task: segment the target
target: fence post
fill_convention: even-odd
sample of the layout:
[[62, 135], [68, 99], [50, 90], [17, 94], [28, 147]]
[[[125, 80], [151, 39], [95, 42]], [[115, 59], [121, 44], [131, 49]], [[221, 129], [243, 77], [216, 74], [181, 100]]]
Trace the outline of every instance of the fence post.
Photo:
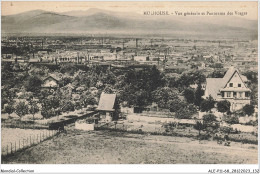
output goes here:
[[12, 153], [12, 142], [11, 144], [11, 155]]

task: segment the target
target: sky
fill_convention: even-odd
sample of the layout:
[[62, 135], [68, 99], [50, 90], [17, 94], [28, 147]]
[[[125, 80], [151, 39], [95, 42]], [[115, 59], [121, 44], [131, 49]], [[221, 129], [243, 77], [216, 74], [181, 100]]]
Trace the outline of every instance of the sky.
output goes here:
[[[122, 1], [112, 2], [106, 1], [102, 2], [98, 1], [94, 2], [82, 2], [58, 1], [54, 2], [46, 1], [2, 1], [2, 7], [1, 11], [2, 15], [10, 15], [24, 12], [38, 9], [55, 12], [64, 12], [77, 10], [81, 10], [85, 11], [91, 8], [97, 8], [105, 10], [125, 12], [133, 12], [142, 14], [144, 11], [163, 10], [169, 10], [172, 12], [178, 11], [181, 12], [200, 12], [204, 11], [217, 12], [229, 12], [227, 11], [236, 12], [244, 12], [248, 13], [242, 18], [257, 20], [258, 16], [258, 5], [256, 1], [239, 2], [232, 1], [234, 2], [171, 2], [167, 1], [163, 2], [147, 2]], [[235, 16], [241, 17], [239, 14]]]

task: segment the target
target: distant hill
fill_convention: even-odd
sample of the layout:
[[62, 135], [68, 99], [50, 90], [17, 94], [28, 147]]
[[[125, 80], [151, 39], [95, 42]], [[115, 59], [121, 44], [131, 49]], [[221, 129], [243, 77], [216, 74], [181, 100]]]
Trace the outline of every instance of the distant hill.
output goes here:
[[257, 20], [249, 20], [242, 18], [229, 16], [222, 17], [218, 16], [198, 17], [190, 16], [186, 17], [182, 16], [146, 16], [135, 13], [130, 13], [106, 11], [98, 9], [90, 9], [86, 11], [72, 11], [60, 14], [41, 10], [36, 10], [18, 14], [6, 16], [2, 16], [2, 33], [65, 33], [100, 34], [109, 34], [113, 35], [117, 34], [138, 35], [151, 35], [157, 36], [164, 35], [179, 37], [183, 36], [188, 37], [237, 38], [245, 38], [252, 39], [257, 37]]

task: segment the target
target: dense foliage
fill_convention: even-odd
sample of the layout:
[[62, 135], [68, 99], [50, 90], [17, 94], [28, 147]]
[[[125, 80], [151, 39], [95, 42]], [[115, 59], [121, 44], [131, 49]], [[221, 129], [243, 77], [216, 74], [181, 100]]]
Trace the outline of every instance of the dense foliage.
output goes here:
[[[152, 103], [156, 103], [159, 108], [167, 110], [174, 113], [175, 117], [182, 119], [191, 118], [199, 110], [207, 112], [214, 108], [215, 102], [212, 97], [203, 100], [204, 91], [201, 84], [205, 82], [205, 76], [202, 71], [195, 69], [188, 70], [179, 74], [171, 73], [165, 74], [157, 69], [156, 66], [137, 69], [132, 68], [124, 69], [114, 69], [109, 67], [94, 65], [89, 67], [70, 64], [52, 66], [23, 64], [23, 69], [19, 68], [19, 64], [15, 64], [2, 62], [2, 82], [1, 99], [2, 112], [10, 113], [16, 112], [20, 117], [28, 113], [33, 115], [39, 112], [46, 118], [58, 115], [60, 112], [64, 112], [76, 110], [93, 106], [98, 104], [99, 99], [101, 92], [112, 93], [116, 93], [121, 106], [145, 108], [150, 106]], [[257, 73], [249, 71], [244, 74], [249, 80], [247, 84], [251, 90], [252, 105], [246, 105], [243, 109], [243, 114], [252, 115], [254, 111], [254, 106], [257, 102]], [[60, 76], [58, 83], [59, 87], [54, 89], [45, 89], [41, 88], [44, 79], [48, 77], [51, 73]], [[226, 112], [230, 111], [230, 103], [227, 101], [221, 101], [216, 103], [218, 111], [222, 112]], [[224, 72], [222, 68], [217, 65], [215, 71], [207, 76], [218, 78], [223, 76]], [[237, 122], [233, 118], [230, 122]]]

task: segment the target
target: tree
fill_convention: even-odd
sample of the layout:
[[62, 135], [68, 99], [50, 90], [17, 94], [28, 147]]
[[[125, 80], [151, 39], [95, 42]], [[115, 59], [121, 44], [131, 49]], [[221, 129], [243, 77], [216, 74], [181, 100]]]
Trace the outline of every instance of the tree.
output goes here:
[[194, 98], [195, 100], [194, 94], [195, 96], [194, 91], [194, 90], [190, 88], [188, 88], [184, 90], [184, 94], [183, 92], [185, 98], [188, 103], [194, 103]]
[[75, 109], [74, 108], [74, 104], [70, 101], [69, 101], [66, 103], [65, 104], [62, 108], [62, 111], [65, 112], [74, 111]]
[[214, 78], [223, 78], [225, 73], [225, 71], [221, 70], [215, 70], [207, 77]]
[[39, 112], [39, 108], [36, 101], [30, 101], [29, 113], [33, 115], [33, 121], [34, 119], [35, 114]]
[[25, 102], [20, 102], [16, 105], [15, 110], [16, 114], [20, 117], [21, 120], [21, 117], [27, 114], [28, 114], [28, 105], [25, 104]]
[[104, 92], [108, 94], [112, 94], [116, 93], [116, 91], [113, 87], [112, 85], [106, 85], [105, 90], [104, 88]]
[[[8, 87], [4, 86], [4, 88], [2, 88], [1, 93], [1, 105], [3, 109], [4, 107], [4, 105], [7, 104], [13, 103], [14, 101], [13, 99], [15, 98], [17, 90], [16, 92], [14, 89], [15, 88], [8, 89]], [[3, 82], [2, 83], [3, 85]]]
[[168, 102], [169, 106], [170, 113], [171, 112], [176, 112], [181, 109], [186, 107], [186, 104], [188, 103], [183, 102], [178, 98], [174, 99], [173, 99]]
[[201, 134], [201, 129], [202, 131], [205, 127], [201, 121], [196, 121], [196, 124], [194, 126], [195, 129], [199, 131], [199, 137]]
[[170, 100], [169, 103], [169, 108], [170, 112], [175, 112], [175, 117], [181, 119], [189, 119], [193, 116], [192, 115], [196, 113], [197, 111], [196, 107], [192, 104], [189, 104], [184, 101], [182, 101], [179, 99], [173, 99], [175, 100]]
[[56, 116], [57, 113], [56, 113], [54, 108], [50, 108], [45, 106], [43, 106], [41, 110], [41, 115], [45, 118], [50, 118], [54, 116]]
[[230, 107], [231, 105], [229, 101], [225, 100], [217, 102], [217, 107], [218, 111], [223, 113], [226, 112], [230, 111]]
[[203, 116], [203, 123], [207, 125], [207, 124], [211, 124], [215, 122], [216, 120], [217, 122], [216, 117], [214, 114], [207, 114]]
[[74, 74], [77, 70], [76, 66], [75, 65], [67, 64], [63, 64], [65, 65], [61, 65], [60, 70], [60, 72], [64, 74], [64, 73], [68, 73], [69, 75], [73, 76]]
[[42, 82], [42, 81], [39, 77], [35, 76], [30, 76], [27, 81], [26, 80], [24, 85], [26, 90], [32, 92], [38, 92], [41, 86]]
[[257, 83], [258, 79], [257, 75], [258, 76], [257, 70], [256, 72], [252, 71], [247, 71], [249, 72], [245, 72], [244, 75], [247, 77], [248, 81], [249, 79], [251, 83]]
[[70, 83], [72, 83], [72, 79], [70, 77], [66, 76], [62, 78], [59, 83], [60, 83], [60, 86], [65, 86]]
[[142, 108], [152, 103], [150, 102], [152, 101], [148, 101], [148, 92], [144, 90], [138, 90], [140, 91], [136, 91], [134, 94], [134, 102], [135, 106], [140, 107], [138, 108]]
[[[48, 118], [58, 115], [59, 111], [60, 103], [61, 105], [62, 101], [60, 98], [61, 96], [54, 92], [55, 93], [49, 94], [51, 93], [43, 93], [43, 96], [46, 96], [46, 98], [42, 98], [40, 99], [41, 101], [42, 106], [41, 113], [44, 118]], [[49, 95], [49, 96], [46, 95], [50, 94]]]
[[160, 108], [169, 108], [169, 101], [175, 101], [179, 99], [177, 93], [174, 89], [167, 87], [162, 87], [164, 88], [159, 88], [152, 93], [153, 97], [153, 101], [157, 103]]
[[8, 104], [4, 107], [4, 111], [7, 113], [8, 113], [9, 116], [11, 116], [9, 115], [15, 111], [15, 109], [13, 105], [9, 103], [10, 104]]
[[215, 68], [219, 68], [217, 69], [223, 68], [223, 65], [220, 63], [215, 63], [210, 66], [210, 67]]
[[198, 106], [200, 106], [203, 99], [202, 98], [203, 94], [204, 96], [204, 90], [203, 92], [202, 87], [200, 83], [197, 87], [196, 92], [195, 90], [195, 95], [194, 104]]
[[207, 99], [202, 101], [201, 104], [200, 108], [202, 112], [208, 112], [212, 110], [210, 109], [214, 108], [215, 102], [215, 101], [211, 95], [207, 98]]
[[183, 106], [185, 107], [180, 107], [175, 113], [175, 117], [181, 119], [189, 119], [193, 117], [191, 116], [197, 112], [197, 111], [196, 107], [192, 104], [187, 104], [186, 102], [186, 105], [184, 101], [183, 103], [179, 105]]
[[200, 71], [196, 70], [192, 70], [187, 72], [182, 73], [179, 79], [178, 80], [179, 86], [185, 86], [187, 87], [192, 84], [200, 84], [206, 81], [204, 80], [206, 79], [204, 74]]
[[223, 118], [224, 121], [229, 124], [238, 124], [239, 122], [239, 118], [237, 116], [233, 115], [227, 115], [225, 114]]
[[219, 128], [219, 124], [218, 123], [215, 115], [210, 113], [211, 114], [207, 114], [203, 116], [203, 124], [205, 127], [207, 132], [210, 133], [215, 133], [213, 132]]
[[252, 105], [246, 104], [243, 108], [243, 112], [249, 116], [250, 116], [254, 113], [255, 109], [254, 111], [254, 106]]

